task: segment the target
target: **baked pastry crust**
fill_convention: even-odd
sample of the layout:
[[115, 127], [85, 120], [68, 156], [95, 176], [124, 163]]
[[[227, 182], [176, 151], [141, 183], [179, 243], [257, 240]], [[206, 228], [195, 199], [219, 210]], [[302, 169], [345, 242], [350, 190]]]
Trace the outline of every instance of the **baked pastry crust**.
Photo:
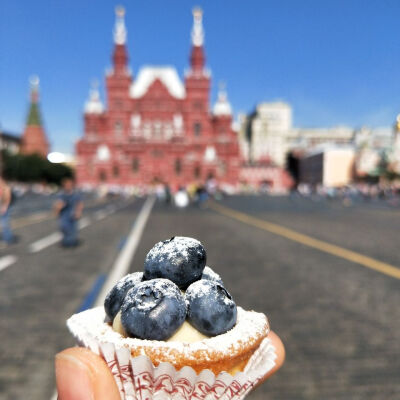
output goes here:
[[223, 371], [228, 372], [233, 375], [239, 371], [243, 371], [249, 359], [258, 348], [263, 340], [269, 334], [269, 325], [267, 317], [263, 314], [252, 311], [246, 311], [238, 307], [237, 323], [231, 330], [223, 334], [192, 343], [158, 341], [124, 337], [119, 333], [114, 331], [109, 323], [105, 322], [105, 313], [103, 307], [98, 307], [72, 316], [66, 323], [72, 331], [79, 330], [92, 337], [94, 341], [101, 343], [111, 343], [117, 348], [127, 347], [133, 357], [144, 355], [150, 358], [156, 367], [163, 362], [167, 362], [171, 364], [178, 370], [186, 366], [190, 366], [198, 373], [205, 369], [209, 369], [216, 375]]

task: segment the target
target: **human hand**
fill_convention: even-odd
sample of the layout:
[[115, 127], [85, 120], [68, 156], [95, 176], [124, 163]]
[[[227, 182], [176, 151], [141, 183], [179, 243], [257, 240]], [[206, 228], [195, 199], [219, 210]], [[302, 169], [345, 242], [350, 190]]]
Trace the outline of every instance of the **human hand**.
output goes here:
[[99, 356], [85, 348], [76, 347], [67, 349], [57, 354], [55, 359], [57, 388], [59, 400], [120, 400], [120, 395], [113, 376], [104, 360]]
[[[56, 355], [56, 377], [59, 400], [120, 400], [119, 391], [112, 375], [107, 365], [103, 359], [88, 349], [79, 347], [67, 349]], [[282, 366], [285, 358], [285, 351], [281, 340], [274, 332], [270, 332], [269, 337], [276, 350], [277, 357], [275, 367], [265, 376], [264, 381], [272, 375]]]
[[277, 335], [272, 331], [271, 330], [268, 336], [268, 337], [271, 341], [271, 342], [275, 349], [277, 357], [275, 361], [275, 365], [266, 375], [263, 380], [264, 381], [270, 377], [281, 368], [285, 360], [285, 349], [283, 344], [281, 340], [278, 335]]

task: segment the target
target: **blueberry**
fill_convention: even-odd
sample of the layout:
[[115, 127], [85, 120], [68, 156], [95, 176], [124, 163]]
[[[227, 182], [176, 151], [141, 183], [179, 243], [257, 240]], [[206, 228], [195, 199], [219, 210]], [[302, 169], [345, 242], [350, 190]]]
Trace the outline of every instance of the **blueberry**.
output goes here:
[[210, 267], [206, 266], [205, 265], [201, 279], [205, 279], [213, 281], [218, 283], [223, 286], [224, 286], [223, 282], [220, 276], [220, 275], [213, 271]]
[[156, 243], [146, 256], [144, 267], [144, 279], [165, 278], [171, 280], [182, 289], [186, 289], [191, 283], [201, 278], [206, 262], [206, 253], [204, 248], [198, 240], [187, 237], [172, 237], [171, 239]]
[[215, 336], [223, 333], [229, 330], [235, 325], [237, 317], [237, 310], [236, 305], [228, 291], [220, 283], [210, 280], [202, 279], [189, 286], [185, 294], [187, 306], [188, 320], [194, 327], [204, 334], [210, 336]]
[[105, 312], [110, 319], [113, 320], [115, 316], [119, 311], [124, 299], [127, 292], [138, 284], [143, 280], [143, 273], [139, 272], [135, 272], [127, 275], [118, 281], [117, 283], [106, 296], [104, 303]]
[[144, 281], [129, 291], [126, 296], [121, 308], [121, 322], [128, 335], [142, 339], [157, 340], [165, 340], [171, 337], [175, 332], [183, 323], [186, 317], [186, 305], [185, 300], [178, 287], [172, 281], [165, 279], [152, 279], [154, 280]]

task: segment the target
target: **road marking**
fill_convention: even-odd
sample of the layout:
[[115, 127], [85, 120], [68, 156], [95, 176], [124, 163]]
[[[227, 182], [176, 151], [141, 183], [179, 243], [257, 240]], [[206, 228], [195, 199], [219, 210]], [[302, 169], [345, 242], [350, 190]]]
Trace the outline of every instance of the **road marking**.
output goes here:
[[119, 254], [111, 269], [107, 279], [97, 300], [95, 305], [98, 306], [103, 305], [105, 297], [119, 279], [127, 274], [132, 260], [134, 256], [153, 206], [156, 198], [152, 196], [147, 198], [128, 236], [125, 244]]
[[58, 394], [56, 390], [51, 397], [51, 399], [49, 400], [58, 400]]
[[219, 213], [226, 216], [242, 222], [248, 224], [293, 241], [319, 250], [326, 253], [339, 257], [394, 278], [400, 279], [400, 268], [353, 251], [329, 243], [298, 232], [280, 225], [263, 220], [258, 219], [249, 215], [215, 203], [210, 203], [210, 208]]
[[125, 237], [124, 235], [120, 240], [117, 246], [118, 250], [120, 250], [125, 246], [127, 239], [126, 235]]
[[[31, 253], [35, 253], [40, 251], [50, 246], [55, 244], [60, 241], [61, 241], [63, 235], [59, 232], [55, 232], [51, 234], [30, 244], [29, 246], [29, 250]], [[78, 223], [78, 229], [82, 229], [90, 225], [90, 219], [87, 217], [83, 217]]]
[[55, 232], [49, 235], [30, 244], [29, 249], [30, 253], [35, 253], [40, 251], [47, 247], [48, 247], [58, 242], [62, 239], [62, 234], [59, 232]]
[[[105, 296], [114, 285], [116, 283], [111, 283], [111, 279], [119, 280], [125, 274], [124, 269], [128, 270], [130, 261], [132, 260], [152, 208], [154, 204], [155, 198], [148, 198], [142, 208], [128, 237], [130, 249], [130, 253], [123, 257], [123, 251], [121, 251], [109, 275], [107, 280], [104, 274], [100, 275], [94, 284], [91, 290], [85, 298], [80, 307], [78, 312], [88, 308], [92, 306], [96, 299], [97, 299], [95, 306], [103, 305]], [[94, 219], [98, 222], [118, 210], [114, 207], [108, 207], [108, 210], [99, 210], [94, 213]], [[57, 390], [56, 389], [51, 398], [51, 400], [57, 400], [58, 398]], [[125, 249], [129, 246], [124, 246], [123, 249]], [[117, 273], [122, 275], [118, 277]]]
[[110, 205], [106, 207], [107, 212], [110, 214], [115, 212], [116, 211], [116, 207], [114, 205]]
[[17, 261], [17, 257], [14, 255], [6, 255], [8, 256], [1, 257], [0, 260], [0, 271], [4, 270], [5, 269], [16, 262]]
[[84, 311], [90, 308], [96, 300], [101, 289], [106, 279], [106, 274], [100, 274], [95, 281], [90, 290], [85, 297], [77, 311], [77, 313]]
[[[44, 211], [29, 215], [29, 216], [17, 218], [12, 221], [12, 228], [17, 229], [38, 223], [42, 222], [46, 220], [54, 219], [51, 211]], [[103, 199], [99, 199], [90, 201], [85, 205], [85, 209], [101, 204], [103, 204], [107, 201]]]
[[36, 213], [27, 217], [18, 218], [12, 223], [12, 227], [13, 229], [17, 229], [31, 225], [44, 221], [51, 218], [52, 214], [49, 212], [39, 212], [41, 213]]
[[88, 217], [84, 217], [78, 221], [78, 229], [82, 229], [90, 225], [91, 223], [90, 219]]
[[96, 211], [94, 214], [94, 219], [97, 221], [99, 221], [103, 219], [108, 215], [106, 211], [101, 209], [101, 210]]

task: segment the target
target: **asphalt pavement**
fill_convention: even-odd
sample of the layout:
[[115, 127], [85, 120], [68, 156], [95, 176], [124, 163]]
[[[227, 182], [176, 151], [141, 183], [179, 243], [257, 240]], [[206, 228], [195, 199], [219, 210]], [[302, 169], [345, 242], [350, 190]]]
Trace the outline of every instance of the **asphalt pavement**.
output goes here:
[[[386, 272], [385, 264], [400, 272], [399, 238], [400, 210], [365, 203], [348, 206], [336, 201], [316, 201], [295, 197], [233, 196], [201, 209], [194, 206], [181, 210], [161, 203], [155, 205], [148, 220], [131, 264], [131, 271], [142, 270], [145, 255], [155, 242], [177, 235], [192, 236], [202, 241], [207, 251], [207, 263], [220, 274], [238, 305], [266, 313], [273, 329], [284, 341], [287, 353], [285, 365], [278, 373], [248, 397], [253, 400], [262, 399], [400, 399], [400, 307], [400, 280]], [[22, 238], [18, 245], [0, 251], [0, 266], [3, 258], [13, 256], [16, 260], [0, 271], [0, 397], [6, 399], [50, 399], [54, 389], [53, 357], [56, 352], [74, 343], [64, 324], [67, 317], [78, 310], [93, 294], [93, 289], [101, 285], [119, 253], [144, 201], [137, 198], [133, 201], [117, 200], [91, 206], [86, 212], [87, 224], [79, 233], [84, 240], [83, 246], [67, 252], [53, 243], [34, 253], [32, 244], [53, 234], [57, 229], [55, 219], [24, 214], [16, 231]], [[349, 250], [360, 257], [346, 258]]]

